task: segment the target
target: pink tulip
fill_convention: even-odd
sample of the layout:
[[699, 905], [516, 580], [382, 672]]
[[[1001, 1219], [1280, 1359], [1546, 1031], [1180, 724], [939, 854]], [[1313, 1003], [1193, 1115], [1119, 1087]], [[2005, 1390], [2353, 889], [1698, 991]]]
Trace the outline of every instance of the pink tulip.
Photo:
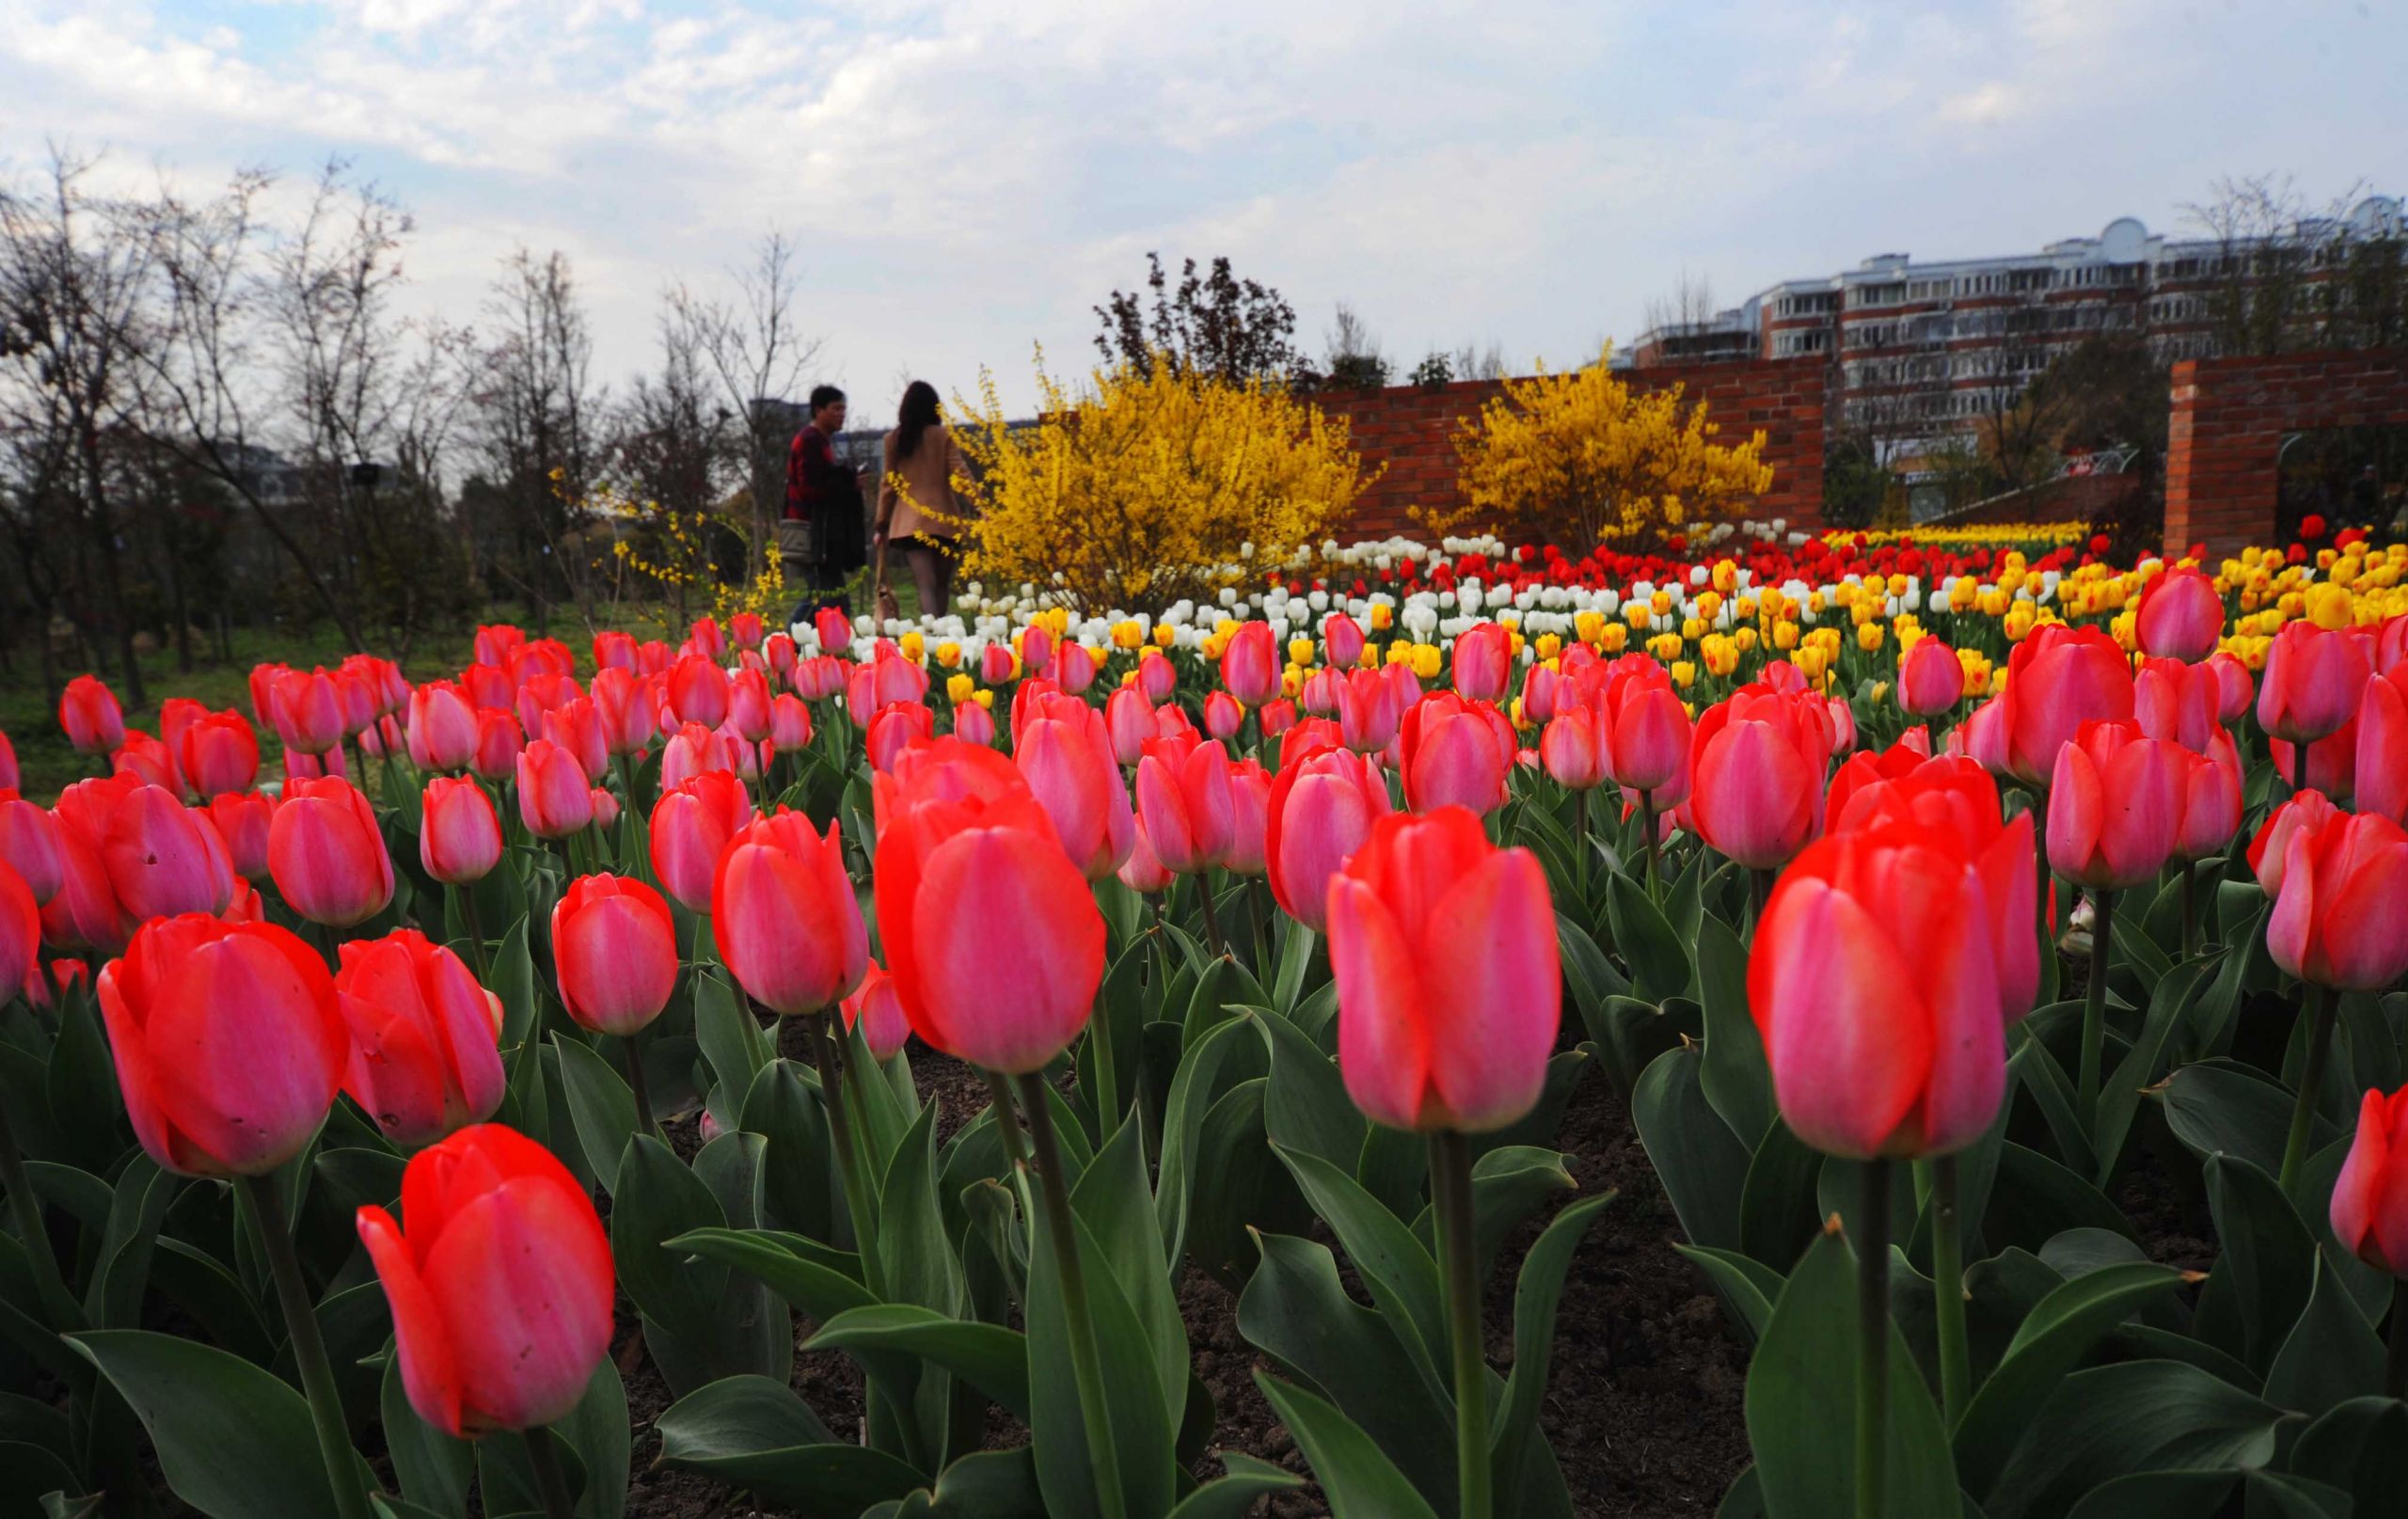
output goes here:
[[757, 817], [734, 838], [719, 859], [711, 894], [711, 926], [721, 957], [752, 1001], [783, 1017], [823, 1012], [849, 995], [863, 981], [869, 957], [864, 924], [843, 862], [843, 836], [832, 822], [824, 836], [814, 830], [808, 816], [782, 810]]
[[1138, 765], [1135, 788], [1138, 810], [1156, 854], [1164, 867], [1177, 874], [1197, 874], [1219, 862], [1228, 849], [1235, 824], [1227, 757], [1217, 740], [1186, 747], [1157, 740]]
[[1482, 815], [1503, 806], [1508, 795], [1508, 776], [1518, 748], [1509, 721], [1493, 706], [1473, 703], [1451, 692], [1432, 692], [1406, 712], [1400, 730], [1405, 798], [1412, 811], [1427, 813], [1454, 804]]
[[223, 840], [205, 815], [187, 808], [175, 794], [153, 784], [133, 790], [116, 809], [102, 842], [102, 855], [114, 893], [126, 910], [138, 919], [167, 917], [189, 912], [214, 914], [223, 910], [232, 896], [235, 877]]
[[2305, 620], [2286, 623], [2269, 646], [2258, 698], [2258, 721], [2270, 736], [2296, 744], [2311, 743], [2339, 730], [2354, 717], [2372, 669], [2366, 642], [2348, 631], [2328, 630]]
[[1258, 707], [1279, 693], [1281, 661], [1276, 638], [1267, 622], [1248, 621], [1240, 625], [1223, 652], [1221, 662], [1222, 685], [1230, 695], [1249, 708]]
[[1936, 638], [1926, 637], [1918, 640], [1901, 658], [1895, 690], [1899, 707], [1912, 717], [1931, 717], [1952, 710], [1964, 695], [1965, 672], [1953, 648]]
[[1057, 697], [1031, 714], [1030, 721], [1016, 733], [1014, 762], [1035, 798], [1045, 808], [1069, 858], [1091, 881], [1115, 876], [1133, 847], [1135, 827], [1128, 790], [1121, 777], [1102, 714], [1074, 698]]
[[2180, 565], [2152, 578], [2144, 590], [2136, 609], [2135, 632], [2143, 651], [2151, 656], [2193, 664], [2207, 657], [2214, 649], [2225, 624], [2225, 604], [2212, 583], [2196, 568]]
[[1244, 709], [1234, 697], [1222, 690], [1215, 690], [1207, 695], [1204, 705], [1204, 724], [1206, 732], [1213, 738], [1226, 741], [1235, 738], [1244, 722]]
[[1284, 757], [1266, 803], [1265, 859], [1274, 899], [1291, 918], [1319, 932], [1327, 926], [1327, 883], [1369, 836], [1375, 822], [1392, 811], [1386, 786], [1365, 758], [1344, 748], [1325, 747], [1291, 759]]
[[2280, 887], [2267, 927], [2267, 947], [2273, 961], [2283, 972], [2318, 987], [2380, 993], [2408, 971], [2408, 831], [2389, 818], [2373, 815], [2336, 815], [2315, 829], [2297, 829], [2289, 836]]
[[2355, 724], [2353, 763], [2355, 801], [2358, 809], [2408, 824], [2408, 663], [2401, 663], [2366, 683]]
[[1499, 702], [1510, 692], [1513, 633], [1499, 624], [1483, 621], [1456, 635], [1450, 654], [1451, 680], [1455, 693], [1468, 702]]
[[2133, 680], [2127, 656], [2107, 633], [2098, 627], [2042, 623], [2032, 630], [2012, 653], [2002, 708], [2008, 772], [2030, 784], [2045, 783], [2053, 773], [2057, 753], [2085, 720], [2124, 721], [2134, 716]]
[[591, 780], [573, 752], [547, 739], [538, 739], [528, 745], [516, 759], [517, 795], [522, 822], [537, 838], [555, 839], [568, 837], [584, 830], [592, 822]]
[[2123, 890], [2151, 880], [2164, 869], [2180, 833], [2189, 784], [2188, 753], [2178, 744], [2145, 736], [2136, 722], [2089, 722], [2083, 723], [2074, 739], [2060, 749], [2051, 783], [2047, 828], [2048, 856], [2053, 873], [2096, 890]]

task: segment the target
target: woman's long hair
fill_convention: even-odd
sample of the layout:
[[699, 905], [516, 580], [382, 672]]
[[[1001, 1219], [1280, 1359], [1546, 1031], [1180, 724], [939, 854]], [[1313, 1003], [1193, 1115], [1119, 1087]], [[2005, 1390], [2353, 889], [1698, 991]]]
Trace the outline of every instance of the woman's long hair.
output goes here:
[[940, 402], [938, 393], [928, 382], [915, 380], [909, 385], [902, 397], [898, 410], [896, 457], [898, 462], [911, 458], [926, 429], [940, 423]]

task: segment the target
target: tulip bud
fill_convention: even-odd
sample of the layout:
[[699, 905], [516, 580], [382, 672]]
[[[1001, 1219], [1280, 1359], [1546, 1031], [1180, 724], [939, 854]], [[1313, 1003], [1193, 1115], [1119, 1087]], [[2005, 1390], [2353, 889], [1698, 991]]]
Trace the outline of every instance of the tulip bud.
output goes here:
[[420, 1147], [491, 1116], [501, 1100], [506, 1082], [497, 1044], [503, 1014], [499, 998], [479, 985], [456, 954], [406, 927], [379, 940], [349, 941], [341, 946], [341, 968], [335, 977], [336, 1003], [353, 1040], [342, 1088], [368, 1112], [388, 1138], [404, 1147]]
[[916, 700], [897, 700], [882, 707], [869, 720], [864, 736], [868, 756], [874, 769], [881, 772], [891, 768], [895, 756], [910, 744], [934, 737], [934, 713]]
[[1339, 1064], [1349, 1096], [1371, 1121], [1402, 1130], [1479, 1132], [1504, 1128], [1529, 1113], [1542, 1092], [1560, 1021], [1561, 985], [1553, 910], [1544, 871], [1530, 850], [1491, 846], [1475, 814], [1447, 807], [1427, 815], [1397, 815], [1381, 819], [1327, 890], [1328, 934], [1339, 1006]]
[[499, 784], [515, 779], [518, 757], [524, 747], [523, 733], [515, 715], [502, 709], [480, 709], [478, 716], [478, 736], [472, 761], [473, 771], [480, 778], [491, 783]]
[[39, 957], [41, 936], [39, 906], [31, 890], [14, 869], [0, 862], [0, 991], [10, 997], [39, 975]]
[[1169, 700], [1176, 689], [1178, 674], [1176, 666], [1157, 649], [1150, 648], [1140, 656], [1137, 666], [1137, 685], [1150, 703], [1158, 704]]
[[660, 1015], [673, 988], [679, 964], [673, 916], [660, 894], [635, 878], [599, 874], [582, 877], [572, 882], [551, 914], [553, 956], [562, 1002], [573, 1020], [587, 1029], [625, 1036], [640, 1031]]
[[2181, 824], [2177, 838], [2173, 858], [2189, 863], [2226, 853], [2241, 826], [2243, 813], [2242, 775], [2238, 752], [2229, 736], [2219, 731], [2212, 738], [2207, 754], [2193, 754], [2188, 766]]
[[2364, 1094], [2353, 1143], [2335, 1183], [2329, 1210], [2330, 1222], [2339, 1245], [2364, 1262], [2388, 1274], [2408, 1280], [2408, 1087], [2388, 1096], [2371, 1088]]
[[1609, 675], [1597, 715], [1607, 773], [1622, 787], [1635, 791], [1656, 792], [1671, 786], [1687, 766], [1692, 743], [1692, 722], [1663, 671], [1644, 656], [1636, 656]]
[[179, 767], [190, 791], [204, 801], [222, 793], [248, 791], [260, 768], [258, 744], [249, 724], [239, 713], [228, 711], [204, 716], [184, 729], [176, 746]]
[[1280, 657], [1275, 635], [1266, 621], [1250, 621], [1240, 624], [1224, 650], [1221, 661], [1221, 681], [1228, 693], [1247, 707], [1257, 707], [1279, 694]]
[[1140, 820], [1136, 829], [1131, 856], [1117, 874], [1120, 882], [1142, 894], [1152, 894], [1166, 891], [1177, 878], [1163, 866]]
[[711, 910], [713, 881], [721, 857], [730, 842], [753, 818], [752, 804], [742, 779], [728, 771], [699, 772], [661, 794], [649, 820], [650, 859], [662, 889], [690, 911], [700, 913]]
[[2408, 662], [2367, 681], [2354, 725], [2353, 766], [2355, 800], [2358, 809], [2408, 824]]
[[1103, 716], [1082, 702], [1061, 698], [1031, 712], [1029, 720], [1016, 734], [1014, 763], [1033, 794], [1048, 814], [1068, 854], [1090, 880], [1101, 880], [1117, 873], [1133, 847], [1135, 828], [1128, 790], [1118, 770]]
[[807, 817], [782, 809], [748, 824], [720, 857], [710, 898], [713, 935], [722, 960], [752, 1001], [784, 1017], [826, 1011], [860, 985], [867, 959], [866, 933], [855, 896], [844, 868], [841, 833], [832, 822], [824, 837], [814, 831]]
[[483, 879], [499, 861], [503, 847], [498, 815], [491, 800], [480, 783], [467, 777], [437, 777], [428, 782], [422, 797], [420, 840], [421, 864], [431, 878], [445, 884], [465, 885]]
[[2052, 872], [2096, 890], [2123, 890], [2152, 879], [2164, 869], [2179, 835], [2189, 782], [2187, 752], [2171, 742], [2145, 737], [2136, 722], [2086, 722], [2059, 752], [2051, 783], [2046, 836]]
[[2311, 743], [2337, 731], [2355, 716], [2363, 690], [2372, 672], [2366, 644], [2350, 631], [2324, 629], [2306, 620], [2286, 623], [2269, 645], [2258, 700], [2258, 721], [2270, 736], [2296, 744]]
[[403, 1178], [402, 1205], [407, 1230], [382, 1207], [362, 1207], [355, 1224], [390, 1304], [404, 1388], [415, 1412], [432, 1427], [456, 1438], [551, 1424], [571, 1414], [610, 1349], [616, 1281], [609, 1240], [584, 1189], [546, 1147], [498, 1124], [467, 1127], [412, 1157]]
[[272, 690], [278, 733], [286, 748], [315, 755], [339, 748], [345, 736], [348, 710], [335, 676], [321, 667], [309, 672], [289, 671], [278, 676]]
[[538, 739], [528, 745], [516, 759], [518, 804], [523, 823], [533, 835], [548, 839], [563, 838], [583, 831], [592, 821], [590, 779], [574, 753], [547, 739]]
[[2206, 658], [2214, 649], [2225, 622], [2225, 603], [2209, 579], [2196, 569], [2185, 566], [2173, 569], [2151, 579], [2142, 593], [2135, 614], [2135, 636], [2145, 654], [2189, 663]]
[[873, 1058], [881, 1062], [894, 1058], [907, 1044], [911, 1030], [890, 974], [875, 961], [870, 961], [860, 988], [841, 1004], [847, 1028], [860, 1028]]
[[135, 932], [124, 955], [103, 968], [98, 991], [129, 1119], [146, 1152], [164, 1167], [189, 1176], [266, 1175], [298, 1155], [324, 1123], [341, 1078], [351, 1041], [337, 1009], [331, 977], [319, 955], [286, 929], [263, 924], [231, 925], [197, 913], [150, 921]]
[[2045, 783], [2053, 773], [2057, 753], [2085, 720], [2124, 721], [2134, 716], [2133, 677], [2125, 653], [2105, 631], [2095, 627], [2048, 624], [2035, 627], [2017, 646], [2009, 661], [2009, 677], [2003, 699], [2002, 719], [2005, 731], [2007, 766], [2010, 773], [2029, 783]]
[[156, 785], [143, 785], [131, 792], [113, 813], [101, 850], [114, 894], [128, 912], [141, 920], [188, 912], [220, 913], [233, 894], [233, 871], [222, 839], [205, 816], [187, 808], [175, 794]]
[[1337, 611], [1324, 620], [1322, 630], [1326, 662], [1339, 670], [1352, 669], [1359, 662], [1365, 643], [1365, 635], [1361, 626], [1351, 615]]
[[1133, 766], [1142, 758], [1145, 742], [1155, 734], [1153, 709], [1141, 684], [1123, 687], [1114, 691], [1105, 703], [1103, 717], [1117, 763], [1125, 767]]
[[2408, 970], [2408, 831], [2391, 819], [2374, 815], [2337, 815], [2317, 827], [2293, 829], [2267, 934], [2267, 947], [2275, 964], [2288, 973], [2318, 987], [2379, 993]]
[[1494, 706], [1473, 702], [1451, 692], [1432, 692], [1405, 712], [1400, 731], [1406, 805], [1417, 812], [1432, 812], [1445, 806], [1465, 806], [1482, 815], [1502, 807], [1508, 797], [1508, 778], [1518, 746], [1510, 722]]
[[1545, 726], [1540, 742], [1540, 760], [1549, 775], [1560, 784], [1576, 791], [1586, 791], [1602, 783], [1606, 777], [1604, 759], [1598, 741], [1598, 723], [1586, 708], [1575, 706], [1559, 711]]
[[2305, 789], [2293, 795], [2269, 815], [2247, 848], [2245, 858], [2268, 898], [2279, 897], [2289, 856], [2289, 839], [2297, 831], [2316, 832], [2341, 812], [2323, 793]]
[[814, 624], [819, 646], [825, 655], [843, 655], [849, 648], [852, 633], [850, 620], [842, 609], [824, 607], [815, 611]]
[[541, 715], [540, 725], [543, 737], [572, 755], [589, 783], [600, 779], [610, 764], [605, 726], [599, 710], [587, 697], [573, 698]]
[[1234, 738], [1243, 725], [1245, 711], [1236, 699], [1226, 691], [1216, 690], [1207, 695], [1204, 704], [1204, 727], [1208, 735], [1216, 739], [1226, 741]]
[[1954, 708], [1964, 694], [1965, 672], [1953, 648], [1936, 638], [1922, 638], [1901, 657], [1895, 694], [1900, 708], [1912, 717], [1938, 716]]
[[631, 755], [648, 747], [659, 734], [654, 704], [648, 697], [643, 680], [625, 667], [610, 666], [597, 672], [592, 683], [590, 699], [600, 719], [605, 749], [610, 756]]
[[0, 790], [0, 864], [11, 868], [28, 888], [38, 905], [49, 902], [59, 891], [65, 872], [57, 822], [50, 812], [8, 790]]
[[1326, 930], [1328, 882], [1370, 835], [1374, 824], [1392, 811], [1386, 786], [1366, 759], [1350, 750], [1331, 747], [1291, 759], [1284, 755], [1266, 804], [1265, 854], [1267, 872], [1275, 901], [1290, 916], [1315, 931]]
[[18, 759], [11, 741], [5, 731], [0, 731], [0, 791], [15, 791], [21, 789], [21, 776]]
[[729, 675], [710, 657], [702, 654], [689, 654], [679, 658], [670, 671], [666, 696], [680, 723], [697, 723], [715, 730], [727, 720], [731, 698]]
[[348, 927], [372, 917], [390, 902], [394, 888], [392, 865], [372, 807], [362, 792], [343, 779], [330, 777], [288, 781], [271, 819], [268, 852], [270, 874], [280, 894], [298, 915], [309, 921], [335, 927]]
[[1689, 803], [1698, 832], [1719, 852], [1752, 869], [1776, 868], [1785, 863], [1822, 831], [1826, 769], [1834, 737], [1828, 708], [1820, 698], [1805, 693], [1782, 693], [1748, 686], [1704, 713], [1694, 731], [1694, 768]]
[[800, 698], [790, 693], [781, 693], [771, 703], [768, 738], [773, 750], [780, 754], [800, 752], [810, 745], [813, 730], [809, 708]]
[[1219, 860], [1222, 867], [1238, 876], [1260, 876], [1266, 873], [1267, 813], [1272, 783], [1270, 774], [1251, 756], [1230, 765], [1228, 774], [1231, 801], [1231, 829], [1229, 842]]
[[1496, 702], [1503, 699], [1509, 691], [1511, 679], [1512, 633], [1500, 624], [1482, 621], [1456, 636], [1451, 652], [1452, 684], [1456, 694], [1468, 702]]
[[1785, 870], [1768, 900], [1751, 951], [1748, 1003], [1763, 1041], [1782, 1116], [1798, 1137], [1818, 1151], [1849, 1158], [1916, 1157], [1953, 1152], [1977, 1140], [1996, 1116], [2005, 1085], [2004, 1022], [1992, 925], [1999, 920], [1982, 875], [1953, 831], [1899, 821], [1831, 835], [1807, 847]]
[[87, 673], [70, 680], [60, 699], [59, 722], [73, 750], [87, 755], [109, 753], [124, 742], [125, 729], [121, 711], [114, 694], [104, 683]]
[[1217, 740], [1187, 748], [1158, 740], [1138, 765], [1135, 788], [1138, 808], [1158, 858], [1165, 868], [1177, 874], [1199, 874], [1219, 861], [1228, 848], [1234, 822], [1228, 779], [1228, 760]]

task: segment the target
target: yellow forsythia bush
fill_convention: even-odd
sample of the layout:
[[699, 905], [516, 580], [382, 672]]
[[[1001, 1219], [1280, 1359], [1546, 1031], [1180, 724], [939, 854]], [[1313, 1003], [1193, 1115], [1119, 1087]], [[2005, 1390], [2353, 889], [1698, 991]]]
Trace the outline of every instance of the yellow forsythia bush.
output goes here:
[[1482, 530], [1512, 542], [1549, 542], [1577, 553], [1609, 538], [1637, 550], [1770, 489], [1773, 470], [1762, 462], [1763, 433], [1738, 444], [1719, 443], [1703, 400], [1684, 404], [1682, 387], [1637, 392], [1612, 373], [1603, 355], [1594, 364], [1568, 372], [1511, 381], [1456, 437], [1462, 506], [1424, 513], [1424, 520], [1440, 532]]
[[1200, 600], [1243, 577], [1233, 566], [1275, 562], [1320, 540], [1343, 518], [1370, 479], [1349, 442], [1346, 423], [1275, 388], [1175, 375], [1170, 364], [1155, 364], [1149, 376], [1123, 369], [1097, 370], [1076, 395], [1038, 370], [1044, 408], [1035, 424], [1011, 426], [988, 377], [974, 410], [956, 398], [953, 432], [975, 477], [955, 483], [975, 520], [965, 573], [1001, 587], [1032, 584], [1038, 595], [1078, 610], [1160, 609], [1183, 597]]

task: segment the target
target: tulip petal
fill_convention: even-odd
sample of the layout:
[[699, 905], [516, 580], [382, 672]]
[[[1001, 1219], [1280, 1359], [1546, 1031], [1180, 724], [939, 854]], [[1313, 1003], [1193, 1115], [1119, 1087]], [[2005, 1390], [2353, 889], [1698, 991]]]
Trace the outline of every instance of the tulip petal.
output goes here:
[[1018, 829], [974, 827], [945, 841], [927, 859], [914, 911], [924, 925], [942, 926], [941, 933], [919, 932], [915, 957], [921, 994], [955, 1053], [990, 1070], [1012, 1075], [1038, 1071], [1069, 1044], [1087, 1020], [1102, 973], [1105, 928], [1084, 877], [1054, 841]]
[[1455, 1129], [1483, 1132], [1519, 1120], [1537, 1101], [1560, 1026], [1561, 980], [1557, 935], [1545, 874], [1534, 854], [1519, 848], [1497, 851], [1439, 901], [1432, 923], [1443, 926], [1452, 942], [1424, 943], [1423, 1040], [1431, 1066], [1431, 1081]]
[[1768, 1036], [1766, 1051], [1781, 1112], [1802, 1142], [1828, 1153], [1866, 1160], [1881, 1154], [1921, 1101], [1932, 1062], [1932, 1032], [1927, 1015], [1911, 1002], [1920, 979], [1892, 945], [1883, 928], [1860, 904], [1816, 878], [1794, 879], [1766, 914], [1755, 954], [1770, 957], [1764, 980], [1770, 1005], [1755, 1011]]
[[464, 1436], [460, 1376], [441, 1316], [396, 1222], [383, 1207], [361, 1207], [356, 1216], [356, 1231], [373, 1264], [389, 1305], [405, 1393], [414, 1410], [424, 1421], [455, 1438]]
[[447, 1219], [425, 1262], [424, 1278], [437, 1289], [435, 1303], [469, 1405], [463, 1414], [482, 1425], [515, 1429], [554, 1422], [576, 1407], [596, 1365], [608, 1351], [612, 1327], [610, 1247], [590, 1207], [548, 1178], [520, 1176], [470, 1200]]
[[1404, 1130], [1421, 1129], [1432, 1059], [1426, 1037], [1428, 1021], [1419, 968], [1423, 961], [1406, 941], [1402, 925], [1380, 896], [1362, 881], [1341, 875], [1330, 879], [1327, 903], [1331, 962], [1339, 999], [1339, 1052], [1340, 1073], [1354, 1105], [1375, 1123]]

